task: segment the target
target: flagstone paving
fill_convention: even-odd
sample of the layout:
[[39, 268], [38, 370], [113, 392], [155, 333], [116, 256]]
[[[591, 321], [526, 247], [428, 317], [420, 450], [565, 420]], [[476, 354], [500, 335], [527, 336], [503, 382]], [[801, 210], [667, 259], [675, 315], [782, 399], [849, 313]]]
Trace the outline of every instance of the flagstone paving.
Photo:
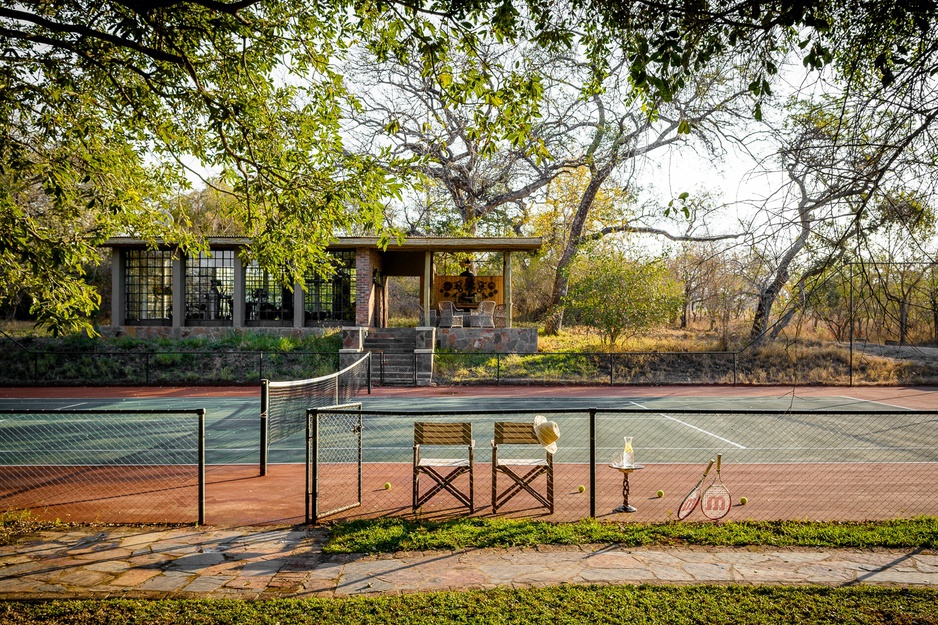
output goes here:
[[684, 584], [702, 583], [855, 585], [866, 584], [938, 587], [938, 553], [924, 550], [877, 550], [680, 547], [627, 548], [607, 545], [416, 552], [330, 556], [320, 551], [326, 536], [323, 528], [152, 528], [114, 527], [42, 532], [0, 549], [0, 599], [45, 599], [91, 597], [212, 597], [225, 598], [328, 597], [496, 587], [529, 587], [563, 584]]

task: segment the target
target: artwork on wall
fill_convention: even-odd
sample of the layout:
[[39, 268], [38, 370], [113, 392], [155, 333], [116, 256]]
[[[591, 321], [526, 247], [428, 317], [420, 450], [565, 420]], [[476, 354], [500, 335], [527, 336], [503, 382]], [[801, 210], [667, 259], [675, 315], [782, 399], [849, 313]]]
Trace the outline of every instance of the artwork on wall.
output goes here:
[[435, 280], [436, 296], [436, 302], [450, 300], [457, 306], [471, 306], [485, 300], [491, 300], [499, 304], [503, 304], [503, 276], [474, 276], [470, 274], [457, 276], [436, 276]]

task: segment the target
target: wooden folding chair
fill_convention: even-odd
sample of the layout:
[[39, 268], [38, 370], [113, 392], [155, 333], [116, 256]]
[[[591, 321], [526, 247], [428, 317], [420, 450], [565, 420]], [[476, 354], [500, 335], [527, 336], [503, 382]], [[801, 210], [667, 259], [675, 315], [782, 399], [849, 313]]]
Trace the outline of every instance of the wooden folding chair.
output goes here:
[[[499, 459], [498, 454], [499, 445], [540, 445], [531, 422], [495, 422], [495, 436], [492, 442], [492, 508], [495, 513], [510, 500], [521, 492], [527, 492], [542, 506], [547, 507], [552, 515], [554, 509], [553, 453], [546, 452], [546, 459]], [[533, 488], [533, 481], [542, 474], [546, 474], [546, 495]], [[497, 480], [500, 473], [510, 477], [511, 483], [502, 493], [498, 492]], [[519, 474], [525, 468], [529, 469], [525, 474]]]
[[[438, 423], [414, 422], [413, 496], [413, 510], [419, 508], [436, 495], [444, 491], [448, 492], [469, 509], [470, 513], [474, 513], [473, 484], [474, 441], [472, 435], [471, 423]], [[468, 458], [449, 459], [445, 458], [421, 458], [421, 449], [422, 445], [441, 446], [466, 446], [468, 450]], [[419, 479], [421, 475], [428, 475], [435, 483], [428, 491], [421, 495], [419, 487]], [[455, 479], [465, 473], [469, 474], [469, 486], [468, 495], [456, 486]]]

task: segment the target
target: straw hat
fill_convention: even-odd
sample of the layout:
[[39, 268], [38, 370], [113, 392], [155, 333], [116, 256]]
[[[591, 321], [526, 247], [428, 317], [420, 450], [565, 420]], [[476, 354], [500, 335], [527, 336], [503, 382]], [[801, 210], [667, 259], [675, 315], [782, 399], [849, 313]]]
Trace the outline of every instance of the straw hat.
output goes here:
[[557, 452], [557, 446], [556, 442], [559, 438], [559, 429], [557, 423], [552, 421], [547, 421], [543, 415], [535, 415], [533, 426], [535, 434], [540, 444], [544, 447], [546, 451], [552, 454]]

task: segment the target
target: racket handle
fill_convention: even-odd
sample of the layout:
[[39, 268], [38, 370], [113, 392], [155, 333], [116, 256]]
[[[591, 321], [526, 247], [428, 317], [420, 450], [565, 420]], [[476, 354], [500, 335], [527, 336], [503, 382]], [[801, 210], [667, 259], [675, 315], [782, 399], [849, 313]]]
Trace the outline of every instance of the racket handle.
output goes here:
[[706, 477], [713, 466], [714, 464], [714, 460], [710, 459], [709, 463], [703, 474], [704, 479]]
[[717, 454], [716, 465], [716, 469], [717, 473], [720, 473], [721, 466], [721, 462], [722, 454]]

